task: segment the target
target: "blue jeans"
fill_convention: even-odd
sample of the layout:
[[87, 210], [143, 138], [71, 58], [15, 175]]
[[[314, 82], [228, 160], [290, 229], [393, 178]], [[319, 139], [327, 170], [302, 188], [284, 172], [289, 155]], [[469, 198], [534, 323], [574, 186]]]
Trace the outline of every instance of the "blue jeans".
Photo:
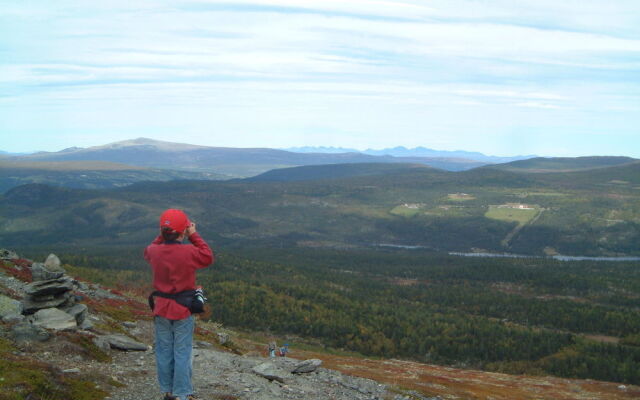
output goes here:
[[156, 316], [154, 320], [155, 330], [155, 348], [157, 372], [160, 388], [162, 392], [170, 392], [174, 395], [184, 399], [188, 395], [193, 394], [193, 389], [191, 380], [192, 376], [192, 343], [194, 327], [193, 315], [183, 320], [170, 320], [160, 316]]

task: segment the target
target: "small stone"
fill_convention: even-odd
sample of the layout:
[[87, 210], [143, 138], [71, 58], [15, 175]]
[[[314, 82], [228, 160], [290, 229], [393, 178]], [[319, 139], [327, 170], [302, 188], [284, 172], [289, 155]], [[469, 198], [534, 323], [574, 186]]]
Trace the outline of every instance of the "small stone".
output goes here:
[[19, 259], [19, 256], [13, 251], [6, 249], [0, 249], [0, 259], [7, 260], [12, 260]]
[[58, 271], [62, 270], [63, 274], [65, 272], [64, 269], [62, 269], [60, 260], [55, 254], [51, 253], [46, 259], [44, 263], [45, 267], [51, 271]]
[[72, 368], [70, 369], [66, 369], [61, 372], [65, 373], [80, 373], [80, 369], [78, 368]]
[[137, 326], [138, 325], [134, 322], [130, 321], [125, 321], [122, 323], [124, 327], [129, 328], [136, 328]]
[[227, 333], [221, 332], [217, 332], [217, 336], [219, 344], [223, 345], [229, 341], [229, 336]]

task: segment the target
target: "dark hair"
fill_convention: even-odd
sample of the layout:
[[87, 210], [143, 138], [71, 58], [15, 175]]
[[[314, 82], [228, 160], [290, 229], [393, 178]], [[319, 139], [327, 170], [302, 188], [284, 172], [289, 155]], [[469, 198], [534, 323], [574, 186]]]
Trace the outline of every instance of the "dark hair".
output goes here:
[[164, 241], [173, 241], [177, 240], [180, 235], [180, 233], [176, 231], [169, 227], [163, 227], [161, 230], [161, 234], [163, 238]]

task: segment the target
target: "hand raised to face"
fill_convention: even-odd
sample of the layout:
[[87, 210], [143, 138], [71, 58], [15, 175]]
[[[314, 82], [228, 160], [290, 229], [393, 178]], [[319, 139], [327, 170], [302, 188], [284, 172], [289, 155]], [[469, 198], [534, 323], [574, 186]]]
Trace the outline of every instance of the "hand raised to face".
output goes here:
[[185, 236], [189, 237], [192, 234], [196, 232], [196, 224], [192, 222], [191, 222], [189, 226], [186, 228], [185, 232]]

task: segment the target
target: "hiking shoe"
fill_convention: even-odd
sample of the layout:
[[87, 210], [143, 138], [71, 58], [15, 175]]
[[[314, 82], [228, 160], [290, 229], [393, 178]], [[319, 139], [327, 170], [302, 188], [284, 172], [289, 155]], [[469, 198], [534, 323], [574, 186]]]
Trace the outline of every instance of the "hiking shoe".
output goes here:
[[164, 396], [163, 400], [177, 400], [178, 398], [174, 396], [169, 392], [166, 392], [164, 395]]

